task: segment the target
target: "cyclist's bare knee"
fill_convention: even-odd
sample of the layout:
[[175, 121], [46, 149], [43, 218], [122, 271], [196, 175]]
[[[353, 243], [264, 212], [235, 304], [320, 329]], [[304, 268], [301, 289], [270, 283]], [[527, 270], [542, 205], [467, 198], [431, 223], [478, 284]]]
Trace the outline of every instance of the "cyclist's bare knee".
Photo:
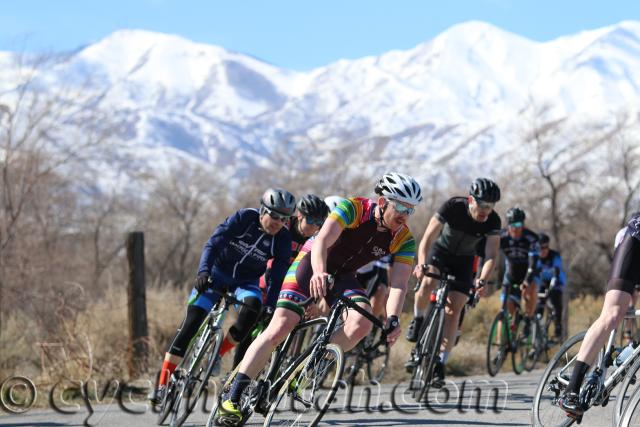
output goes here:
[[282, 308], [277, 308], [274, 313], [273, 317], [262, 335], [264, 335], [264, 339], [270, 343], [274, 347], [281, 343], [299, 322], [301, 317], [296, 313], [290, 310]]
[[[373, 325], [372, 325], [371, 321], [353, 310], [349, 310], [349, 312], [344, 328], [345, 333], [351, 340], [358, 341], [368, 335], [371, 330]], [[364, 308], [369, 312], [371, 312], [371, 308], [367, 305], [359, 304], [358, 305]]]

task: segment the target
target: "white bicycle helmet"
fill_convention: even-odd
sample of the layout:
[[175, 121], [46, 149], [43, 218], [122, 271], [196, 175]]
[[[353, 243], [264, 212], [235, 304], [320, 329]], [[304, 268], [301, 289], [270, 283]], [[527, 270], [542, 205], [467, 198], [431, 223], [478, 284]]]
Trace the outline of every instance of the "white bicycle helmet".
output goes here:
[[327, 196], [324, 200], [324, 201], [329, 208], [330, 211], [334, 210], [337, 205], [342, 202], [345, 198], [335, 195], [331, 195], [333, 196]]
[[418, 205], [422, 200], [421, 188], [415, 179], [408, 175], [400, 173], [391, 172], [383, 175], [375, 186], [375, 193], [386, 198], [403, 202], [413, 205]]

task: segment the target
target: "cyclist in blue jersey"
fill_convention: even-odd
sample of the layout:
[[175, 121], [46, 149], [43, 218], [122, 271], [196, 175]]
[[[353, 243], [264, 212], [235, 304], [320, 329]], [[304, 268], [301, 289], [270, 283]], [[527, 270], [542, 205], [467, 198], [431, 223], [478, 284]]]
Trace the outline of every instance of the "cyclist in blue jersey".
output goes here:
[[554, 308], [554, 340], [558, 341], [561, 340], [562, 332], [563, 294], [566, 282], [566, 276], [562, 264], [562, 259], [560, 253], [549, 248], [550, 239], [548, 235], [541, 233], [539, 235], [539, 255], [534, 266], [534, 273], [542, 291], [548, 290], [548, 296]]
[[581, 345], [568, 385], [558, 402], [559, 407], [575, 417], [583, 414], [585, 409], [581, 406], [578, 393], [585, 376], [598, 353], [605, 343], [611, 331], [620, 324], [630, 305], [636, 282], [640, 284], [640, 213], [631, 218], [628, 224], [627, 229], [621, 242], [615, 250], [610, 273], [602, 311], [599, 317], [588, 330]]
[[[297, 255], [306, 241], [311, 237], [317, 233], [324, 222], [329, 212], [329, 208], [323, 200], [317, 196], [312, 194], [307, 194], [299, 199], [294, 216], [286, 226], [290, 231], [292, 242], [290, 264]], [[226, 336], [219, 354], [222, 356], [234, 347], [236, 348], [233, 365], [234, 368], [239, 364], [252, 341], [253, 338], [250, 333], [241, 343], [237, 344], [230, 335]], [[262, 291], [263, 298], [263, 302], [266, 301], [267, 281], [268, 277], [271, 273], [271, 260], [268, 264], [266, 272], [260, 279], [260, 287]], [[269, 323], [272, 313], [269, 306], [267, 310], [264, 314], [265, 325]]]
[[204, 246], [192, 292], [189, 296], [186, 315], [164, 358], [157, 387], [148, 398], [154, 403], [159, 403], [163, 399], [170, 376], [185, 355], [188, 345], [211, 309], [224, 291], [235, 291], [236, 297], [247, 305], [240, 308], [236, 322], [229, 330], [229, 334], [236, 342], [240, 342], [249, 333], [260, 313], [262, 304], [262, 297], [258, 282], [265, 271], [268, 259], [274, 259], [268, 281], [267, 307], [275, 307], [279, 291], [291, 258], [291, 235], [284, 225], [294, 213], [296, 206], [295, 196], [285, 190], [277, 188], [267, 190], [262, 197], [260, 210], [252, 209], [241, 209], [217, 226]]

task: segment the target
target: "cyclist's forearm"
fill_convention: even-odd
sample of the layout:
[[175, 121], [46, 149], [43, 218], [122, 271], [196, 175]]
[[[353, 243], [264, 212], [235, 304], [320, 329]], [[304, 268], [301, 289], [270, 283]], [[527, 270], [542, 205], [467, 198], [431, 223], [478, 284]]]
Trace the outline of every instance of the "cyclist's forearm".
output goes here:
[[319, 274], [325, 272], [326, 272], [326, 268], [327, 250], [323, 245], [319, 245], [319, 247], [315, 247], [315, 243], [313, 249], [311, 253], [311, 261], [312, 269], [315, 274]]
[[389, 291], [389, 296], [387, 301], [386, 310], [387, 317], [394, 315], [396, 316], [400, 316], [406, 294], [406, 286], [398, 287], [392, 284]]
[[418, 263], [421, 265], [426, 263], [427, 261], [428, 254], [433, 244], [439, 235], [444, 225], [434, 215], [431, 219], [420, 242], [418, 249]]
[[496, 259], [494, 258], [487, 258], [484, 263], [481, 271], [480, 278], [482, 280], [488, 281], [494, 269], [496, 263]]
[[389, 283], [390, 283], [390, 289], [386, 307], [387, 316], [391, 316], [394, 315], [399, 316], [402, 310], [406, 294], [408, 281], [412, 270], [412, 266], [404, 263], [397, 263], [393, 268]]

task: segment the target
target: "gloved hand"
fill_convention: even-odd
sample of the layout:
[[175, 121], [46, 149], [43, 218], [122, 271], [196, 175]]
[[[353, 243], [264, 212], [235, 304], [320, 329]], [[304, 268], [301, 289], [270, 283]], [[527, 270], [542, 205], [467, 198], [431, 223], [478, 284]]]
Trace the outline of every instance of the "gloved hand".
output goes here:
[[398, 316], [392, 315], [387, 317], [386, 325], [387, 341], [390, 345], [394, 344], [401, 332], [401, 330]]
[[198, 293], [203, 293], [213, 285], [213, 283], [211, 282], [209, 274], [205, 273], [200, 273], [195, 280], [194, 286]]
[[550, 289], [554, 289], [559, 283], [558, 284], [558, 279], [555, 277], [553, 277], [550, 282]]

